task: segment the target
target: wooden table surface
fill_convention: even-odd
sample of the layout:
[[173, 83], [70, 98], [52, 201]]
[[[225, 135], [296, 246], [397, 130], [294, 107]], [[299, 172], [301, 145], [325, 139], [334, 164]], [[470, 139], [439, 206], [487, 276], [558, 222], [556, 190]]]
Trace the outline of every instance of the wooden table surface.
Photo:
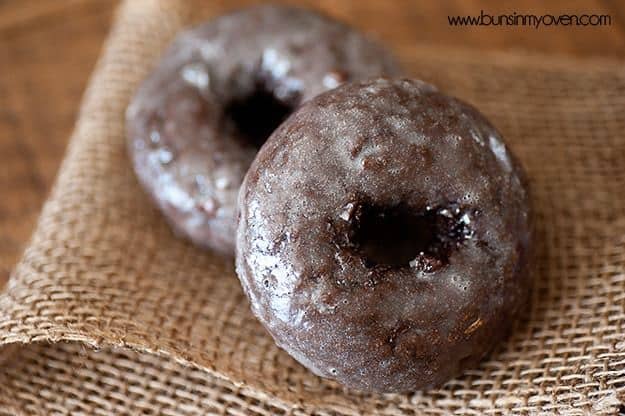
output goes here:
[[[5, 280], [24, 247], [36, 221], [37, 215], [53, 181], [74, 122], [82, 93], [111, 23], [116, 1], [100, 0], [0, 0], [0, 283]], [[534, 2], [521, 0], [513, 5], [495, 0], [459, 0], [435, 2], [411, 0], [320, 0], [318, 5], [327, 12], [375, 34], [391, 46], [409, 42], [424, 42], [473, 48], [477, 51], [487, 49], [522, 49], [554, 54], [565, 54], [591, 58], [598, 57], [625, 58], [625, 2], [606, 0]], [[519, 27], [450, 27], [447, 20], [448, 15], [479, 15], [481, 10], [492, 15], [504, 13], [561, 14], [582, 13], [611, 15], [611, 25], [602, 27], [553, 27], [538, 29]], [[254, 2], [242, 0], [207, 0], [218, 3], [226, 9]]]

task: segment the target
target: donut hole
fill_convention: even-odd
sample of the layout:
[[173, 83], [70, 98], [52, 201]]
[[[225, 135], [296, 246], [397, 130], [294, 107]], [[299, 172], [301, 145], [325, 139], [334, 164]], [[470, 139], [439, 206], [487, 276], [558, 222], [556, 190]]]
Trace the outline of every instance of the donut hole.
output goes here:
[[271, 134], [291, 113], [294, 109], [294, 105], [278, 98], [274, 92], [264, 83], [258, 81], [251, 92], [241, 97], [236, 98], [226, 105], [225, 110], [226, 117], [232, 122], [240, 137], [247, 143], [260, 150], [260, 148]]
[[363, 206], [355, 221], [355, 229], [351, 243], [356, 248], [367, 267], [385, 266], [396, 268], [410, 268], [432, 273], [449, 264], [449, 257], [461, 244], [465, 240], [472, 237], [471, 220], [469, 214], [456, 207], [431, 209], [416, 212], [404, 206], [387, 207]]

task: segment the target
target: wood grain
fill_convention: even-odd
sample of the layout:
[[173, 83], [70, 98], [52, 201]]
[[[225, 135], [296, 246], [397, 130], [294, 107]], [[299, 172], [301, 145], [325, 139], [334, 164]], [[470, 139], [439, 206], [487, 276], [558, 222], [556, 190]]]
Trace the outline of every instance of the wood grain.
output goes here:
[[[53, 181], [75, 119], [81, 95], [107, 32], [117, 2], [102, 0], [0, 0], [0, 191], [0, 282], [5, 280], [21, 252], [35, 223], [37, 215]], [[457, 0], [436, 2], [407, 0], [384, 1], [374, 0], [321, 0], [316, 2], [303, 0], [300, 4], [315, 5], [325, 11], [375, 35], [396, 48], [415, 42], [424, 42], [473, 48], [477, 52], [487, 49], [520, 49], [555, 54], [567, 54], [575, 56], [625, 58], [625, 3], [607, 0], [569, 1], [518, 1], [514, 6], [495, 0]], [[567, 27], [536, 29], [519, 27], [450, 27], [447, 20], [448, 15], [479, 15], [481, 10], [490, 14], [513, 13], [554, 14], [577, 13], [609, 14], [613, 20], [610, 27]], [[252, 0], [213, 0], [222, 11], [256, 2]]]
[[0, 281], [5, 280], [20, 254], [31, 232], [42, 204], [53, 181], [74, 121], [84, 86], [97, 58], [101, 44], [108, 30], [113, 8], [111, 2], [43, 1], [0, 1], [0, 191]]

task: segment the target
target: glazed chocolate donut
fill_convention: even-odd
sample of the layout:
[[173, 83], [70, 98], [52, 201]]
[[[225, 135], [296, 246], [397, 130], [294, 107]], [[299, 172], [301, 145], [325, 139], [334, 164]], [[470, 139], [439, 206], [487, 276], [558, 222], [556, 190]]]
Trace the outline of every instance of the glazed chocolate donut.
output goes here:
[[253, 311], [281, 347], [317, 375], [334, 379], [353, 389], [375, 392], [409, 391], [437, 386], [479, 361], [507, 332], [516, 314], [525, 304], [529, 283], [531, 228], [528, 195], [524, 174], [495, 129], [476, 109], [418, 80], [379, 80], [346, 84], [306, 102], [275, 131], [256, 157], [245, 178], [239, 197], [240, 218], [237, 234], [237, 272]]
[[396, 74], [398, 70], [394, 60], [386, 51], [359, 33], [336, 21], [313, 12], [295, 8], [275, 6], [259, 6], [224, 16], [180, 35], [166, 53], [155, 69], [139, 88], [127, 111], [127, 134], [129, 151], [140, 182], [156, 202], [174, 228], [197, 244], [232, 255], [234, 250], [237, 193], [244, 175], [259, 147], [280, 122], [300, 103], [322, 92], [349, 80]]

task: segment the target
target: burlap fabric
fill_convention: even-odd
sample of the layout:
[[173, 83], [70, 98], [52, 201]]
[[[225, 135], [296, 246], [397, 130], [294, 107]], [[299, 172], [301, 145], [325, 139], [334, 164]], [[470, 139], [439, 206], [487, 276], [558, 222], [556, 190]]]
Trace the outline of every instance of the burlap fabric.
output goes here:
[[130, 0], [123, 4], [88, 91], [67, 155], [31, 242], [0, 300], [0, 406], [5, 414], [262, 414], [384, 414], [617, 414], [625, 409], [625, 325], [625, 68], [619, 62], [578, 60], [493, 53], [479, 55], [456, 50], [406, 45], [396, 50], [413, 74], [479, 106], [500, 129], [529, 172], [537, 215], [539, 265], [533, 297], [511, 338], [478, 367], [435, 391], [401, 395], [362, 395], [317, 378], [278, 349], [251, 314], [230, 262], [201, 251], [175, 237], [139, 187], [128, 161], [124, 144], [124, 110], [134, 89], [175, 33], [182, 27], [207, 16], [187, 1]]

